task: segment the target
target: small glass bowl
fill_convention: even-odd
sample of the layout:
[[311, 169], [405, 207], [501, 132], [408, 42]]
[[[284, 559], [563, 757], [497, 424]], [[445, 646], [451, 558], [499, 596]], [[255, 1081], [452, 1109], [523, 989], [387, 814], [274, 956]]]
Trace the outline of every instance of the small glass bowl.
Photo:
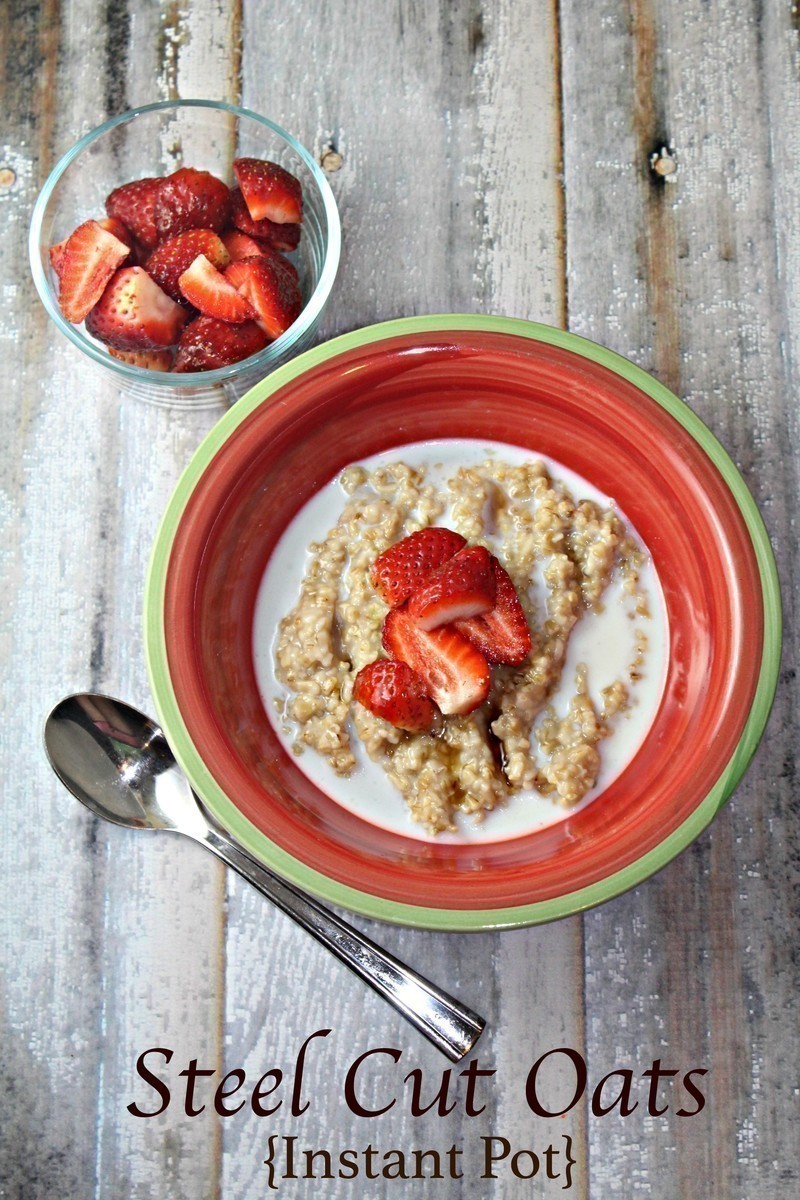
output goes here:
[[[224, 102], [187, 100], [149, 104], [115, 117], [83, 137], [59, 160], [39, 195], [33, 211], [29, 240], [31, 268], [39, 295], [54, 324], [90, 359], [108, 370], [127, 391], [155, 404], [194, 407], [233, 402], [254, 384], [311, 344], [337, 272], [341, 242], [340, 223], [335, 200], [326, 178], [308, 151], [283, 129], [265, 117]], [[132, 366], [110, 356], [104, 345], [64, 318], [58, 304], [57, 280], [49, 262], [49, 248], [67, 237], [83, 220], [105, 216], [105, 197], [121, 184], [147, 176], [163, 177], [184, 166], [206, 170], [232, 184], [232, 159], [243, 155], [276, 161], [299, 178], [304, 195], [303, 231], [298, 249], [290, 256], [298, 270], [306, 306], [289, 330], [258, 354], [226, 367], [190, 374], [160, 372]]]

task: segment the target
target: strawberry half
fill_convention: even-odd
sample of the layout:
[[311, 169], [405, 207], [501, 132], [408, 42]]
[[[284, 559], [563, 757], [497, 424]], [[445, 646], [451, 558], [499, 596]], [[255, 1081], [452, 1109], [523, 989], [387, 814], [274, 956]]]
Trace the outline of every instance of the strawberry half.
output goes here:
[[492, 556], [483, 546], [468, 546], [457, 553], [429, 576], [412, 595], [408, 603], [408, 612], [422, 630], [430, 630], [451, 622], [476, 616], [488, 612], [495, 604], [496, 585], [491, 563]]
[[255, 317], [255, 313], [246, 299], [212, 264], [205, 255], [200, 254], [180, 277], [179, 285], [185, 299], [203, 314], [217, 319], [234, 323], [239, 323]]
[[391, 609], [386, 617], [383, 628], [383, 646], [391, 657], [407, 664], [421, 677], [425, 688], [443, 714], [466, 714], [480, 706], [487, 697], [490, 685], [490, 667], [485, 657], [473, 644], [452, 626], [446, 625], [430, 631], [421, 630], [408, 613], [406, 606]]
[[267, 219], [276, 223], [299, 223], [302, 219], [302, 191], [300, 181], [291, 173], [277, 163], [253, 158], [240, 158], [233, 161], [233, 171], [250, 215], [256, 221]]
[[260, 257], [245, 259], [232, 263], [225, 273], [225, 278], [242, 293], [254, 310], [267, 335], [272, 339], [276, 339], [288, 329], [302, 312], [303, 299], [298, 280], [297, 272], [291, 263], [273, 250]]
[[301, 234], [301, 227], [299, 223], [278, 223], [265, 218], [258, 221], [253, 220], [247, 208], [243, 195], [237, 187], [231, 190], [231, 224], [239, 231], [276, 250], [289, 252], [295, 249], [299, 243]]
[[436, 708], [426, 691], [422, 678], [405, 663], [389, 659], [381, 659], [370, 663], [359, 671], [354, 681], [353, 698], [373, 713], [399, 728], [412, 732], [426, 732], [432, 727], [436, 714]]
[[246, 258], [262, 256], [263, 252], [261, 244], [253, 237], [234, 228], [221, 233], [221, 239], [232, 261], [239, 261]]
[[532, 649], [532, 641], [529, 627], [511, 578], [495, 557], [491, 557], [491, 563], [496, 585], [496, 598], [494, 607], [485, 614], [455, 622], [456, 629], [471, 641], [486, 657], [490, 662], [518, 665], [525, 661]]
[[128, 364], [146, 369], [169, 372], [172, 364], [172, 353], [169, 349], [157, 350], [122, 351], [109, 346], [109, 354], [113, 357]]
[[155, 197], [153, 215], [159, 242], [193, 228], [207, 228], [219, 233], [227, 226], [230, 212], [230, 191], [226, 184], [208, 172], [184, 167], [162, 180]]
[[[107, 217], [101, 219], [97, 222], [100, 227], [110, 233], [129, 248], [130, 254], [118, 265], [133, 265], [136, 260], [136, 247], [134, 237], [120, 221], [114, 218]], [[49, 258], [54, 273], [60, 278], [63, 270], [65, 250], [69, 239], [67, 238], [61, 242], [49, 248]]]
[[118, 350], [143, 350], [168, 347], [175, 344], [187, 319], [187, 311], [167, 296], [141, 267], [125, 267], [115, 273], [96, 305], [86, 317], [86, 329], [90, 334]]
[[129, 255], [129, 246], [106, 230], [96, 220], [89, 220], [80, 225], [67, 239], [60, 257], [58, 273], [60, 281], [59, 304], [65, 318], [73, 323], [80, 323], [99, 300], [117, 268]]
[[49, 258], [51, 266], [56, 276], [60, 279], [63, 268], [64, 260], [64, 252], [68, 239], [65, 239], [60, 242], [49, 247]]
[[185, 327], [179, 342], [173, 372], [189, 372], [209, 370], [239, 362], [265, 348], [270, 341], [256, 321], [246, 321], [237, 325], [200, 315]]
[[189, 230], [166, 240], [152, 252], [143, 265], [158, 285], [176, 302], [185, 304], [185, 299], [179, 285], [180, 277], [202, 253], [219, 272], [228, 266], [231, 258], [220, 236], [211, 229], [198, 228]]
[[428, 575], [466, 546], [466, 539], [454, 531], [434, 526], [410, 534], [384, 551], [373, 563], [370, 574], [372, 585], [386, 604], [393, 608], [402, 603], [420, 586]]
[[129, 229], [118, 218], [112, 217], [106, 217], [99, 220], [98, 223], [102, 228], [111, 233], [122, 242], [128, 246], [130, 253], [130, 263], [125, 262], [125, 265], [136, 265], [135, 258], [137, 250], [135, 237]]
[[108, 216], [120, 220], [145, 249], [151, 249], [158, 243], [159, 236], [154, 217], [155, 196], [161, 187], [163, 181], [158, 178], [147, 177], [121, 186], [110, 193], [106, 200], [105, 205]]

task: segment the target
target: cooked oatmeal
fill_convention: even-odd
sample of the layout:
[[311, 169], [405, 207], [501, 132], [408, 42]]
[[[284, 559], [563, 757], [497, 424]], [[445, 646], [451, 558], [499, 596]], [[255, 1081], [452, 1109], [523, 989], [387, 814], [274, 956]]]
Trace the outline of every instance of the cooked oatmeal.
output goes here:
[[[647, 596], [639, 581], [645, 555], [616, 512], [591, 500], [577, 498], [537, 460], [513, 465], [488, 456], [482, 463], [449, 471], [444, 485], [428, 468], [395, 461], [370, 469], [356, 465], [344, 471], [339, 481], [347, 498], [341, 516], [323, 541], [312, 543], [297, 603], [281, 621], [275, 651], [275, 675], [286, 691], [279, 701], [280, 720], [289, 728], [297, 754], [307, 747], [326, 758], [337, 775], [348, 776], [357, 768], [356, 738], [404, 797], [412, 817], [432, 834], [454, 829], [457, 812], [480, 817], [522, 792], [536, 792], [569, 809], [595, 787], [601, 764], [601, 743], [624, 718], [647, 654], [647, 634], [637, 626], [634, 652], [596, 704], [589, 693], [586, 664], [576, 667], [568, 710], [557, 713], [551, 702], [564, 671], [570, 635], [583, 615], [601, 610], [612, 580], [630, 597], [630, 616], [649, 620]], [[408, 534], [434, 524], [444, 525], [496, 554], [514, 582], [532, 633], [533, 649], [522, 666], [493, 666], [489, 699], [472, 714], [441, 718], [429, 733], [406, 733], [351, 700], [356, 672], [381, 655], [381, 631], [387, 608], [370, 583], [370, 568], [378, 555]]]

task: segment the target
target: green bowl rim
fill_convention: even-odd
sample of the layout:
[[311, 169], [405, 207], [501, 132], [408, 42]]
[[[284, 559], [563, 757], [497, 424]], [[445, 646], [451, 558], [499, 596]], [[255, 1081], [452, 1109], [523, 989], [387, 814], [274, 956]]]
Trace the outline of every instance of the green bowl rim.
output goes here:
[[[390, 320], [345, 334], [305, 352], [258, 383], [218, 421], [200, 445], [177, 484], [157, 531], [145, 581], [144, 640], [148, 676], [161, 726], [183, 770], [212, 812], [246, 849], [285, 878], [321, 898], [368, 917], [414, 927], [465, 932], [495, 930], [539, 924], [580, 912], [616, 897], [652, 876], [685, 849], [708, 825], [733, 792], [749, 764], [764, 731], [776, 691], [781, 653], [782, 627], [781, 600], [775, 560], [763, 520], [743, 478], [719, 441], [687, 405], [648, 373], [615, 352], [578, 335], [524, 319], [468, 314], [438, 314]], [[551, 899], [517, 906], [469, 910], [444, 909], [394, 902], [342, 884], [311, 868], [268, 839], [240, 813], [207, 771], [184, 726], [169, 675], [162, 615], [168, 562], [180, 517], [199, 478], [233, 430], [253, 412], [265, 398], [306, 371], [349, 350], [401, 335], [478, 331], [529, 338], [567, 350], [605, 366], [647, 394], [674, 417], [707, 454], [727, 484], [750, 534], [759, 570], [764, 607], [764, 638], [761, 664], [754, 700], [739, 743], [715, 784], [689, 817], [656, 847], [601, 881]]]

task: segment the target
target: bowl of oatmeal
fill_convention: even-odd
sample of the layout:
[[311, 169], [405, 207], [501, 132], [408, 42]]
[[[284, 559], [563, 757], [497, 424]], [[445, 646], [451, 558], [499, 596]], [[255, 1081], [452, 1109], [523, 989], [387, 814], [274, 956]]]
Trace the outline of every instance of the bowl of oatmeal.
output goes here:
[[[180, 481], [156, 538], [146, 590], [146, 653], [158, 716], [184, 771], [217, 820], [272, 869], [327, 900], [377, 918], [426, 927], [464, 930], [511, 927], [550, 920], [604, 901], [650, 876], [696, 838], [733, 790], [760, 740], [774, 692], [780, 646], [779, 602], [772, 554], [757, 510], [733, 463], [689, 409], [645, 373], [594, 343], [529, 322], [469, 316], [413, 318], [358, 331], [309, 352], [257, 385], [211, 432]], [[380, 570], [411, 559], [421, 571], [404, 594]], [[419, 538], [448, 543], [442, 558], [414, 558]]]
[[[623, 516], [585, 480], [506, 443], [464, 438], [411, 443], [346, 467], [302, 509], [276, 546], [262, 580], [255, 608], [253, 645], [256, 674], [264, 704], [287, 748], [316, 783], [365, 820], [416, 838], [483, 843], [528, 833], [560, 820], [597, 796], [635, 755], [655, 716], [664, 686], [669, 639], [665, 607], [651, 559]], [[489, 609], [460, 621], [482, 575], [458, 576], [459, 559], [483, 553], [487, 573], [501, 572], [509, 597], [478, 598]], [[389, 704], [359, 688], [376, 662], [382, 669], [400, 660], [400, 695]], [[419, 632], [408, 615], [437, 581], [453, 580], [432, 629]], [[445, 538], [444, 562], [428, 574], [415, 555], [421, 537], [435, 556], [439, 539]], [[431, 699], [422, 723], [404, 701], [414, 686]], [[417, 591], [408, 570], [423, 575]]]

